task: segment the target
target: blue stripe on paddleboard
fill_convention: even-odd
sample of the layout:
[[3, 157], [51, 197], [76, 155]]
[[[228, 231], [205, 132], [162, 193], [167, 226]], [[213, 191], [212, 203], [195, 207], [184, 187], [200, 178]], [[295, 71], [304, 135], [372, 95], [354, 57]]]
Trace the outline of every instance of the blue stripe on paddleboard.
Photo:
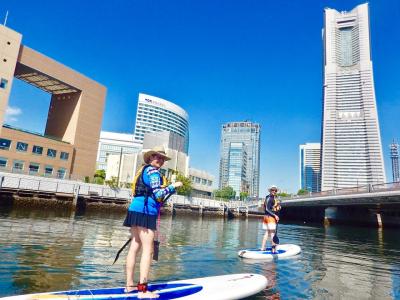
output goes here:
[[[153, 284], [149, 285], [149, 291], [153, 291], [157, 290], [157, 293], [161, 296], [156, 299], [173, 299], [191, 295], [200, 291], [204, 288], [201, 286], [190, 284], [162, 284]], [[137, 299], [137, 293], [124, 293], [124, 288], [110, 288], [106, 289], [81, 290], [62, 292], [58, 293], [54, 293], [54, 295], [73, 296], [97, 296], [96, 300], [117, 298], [130, 299]], [[162, 292], [168, 289], [177, 289], [175, 290], [168, 291]], [[100, 296], [104, 295], [104, 298]]]
[[268, 247], [266, 251], [262, 251], [259, 249], [246, 249], [241, 251], [250, 252], [254, 252], [262, 254], [269, 254], [273, 255], [285, 253], [286, 251], [287, 250], [282, 250], [280, 249], [276, 250], [276, 253], [272, 253], [272, 249]]

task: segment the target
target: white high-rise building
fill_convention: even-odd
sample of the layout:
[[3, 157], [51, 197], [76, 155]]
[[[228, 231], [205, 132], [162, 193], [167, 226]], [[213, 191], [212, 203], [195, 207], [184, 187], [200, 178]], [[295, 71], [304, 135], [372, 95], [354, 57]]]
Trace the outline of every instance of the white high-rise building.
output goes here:
[[375, 96], [370, 44], [369, 12], [367, 3], [358, 6], [349, 12], [339, 12], [333, 9], [325, 8], [323, 37], [324, 49], [323, 123], [322, 142], [322, 190], [349, 187], [360, 185], [382, 183], [386, 181], [383, 159], [379, 124]]
[[165, 131], [176, 133], [184, 139], [184, 153], [188, 154], [189, 140], [189, 133], [188, 116], [187, 112], [175, 104], [166, 100], [156, 97], [140, 93], [139, 96], [138, 103], [134, 136], [135, 140], [140, 143], [143, 143], [145, 133], [149, 133]]
[[320, 143], [308, 143], [299, 146], [299, 150], [300, 174], [300, 188], [312, 192], [320, 192], [320, 184], [321, 174], [320, 170], [321, 156], [321, 147]]

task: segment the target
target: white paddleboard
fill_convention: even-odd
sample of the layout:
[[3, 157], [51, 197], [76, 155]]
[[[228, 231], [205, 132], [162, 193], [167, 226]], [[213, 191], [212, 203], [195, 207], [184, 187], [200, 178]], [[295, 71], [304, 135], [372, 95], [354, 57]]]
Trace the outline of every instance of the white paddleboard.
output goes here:
[[[255, 274], [233, 274], [228, 275], [198, 278], [194, 279], [155, 283], [149, 283], [148, 289], [159, 294], [159, 300], [164, 299], [188, 299], [192, 300], [217, 299], [240, 299], [254, 295], [265, 289], [267, 285], [267, 280], [264, 276]], [[67, 291], [25, 295], [0, 298], [3, 300], [38, 300], [43, 299], [48, 300], [52, 299], [57, 300], [63, 299], [68, 300], [88, 300], [127, 299], [131, 300], [138, 299], [136, 290], [130, 293], [124, 293], [124, 286], [118, 288], [114, 288], [75, 290]]]
[[291, 244], [281, 244], [283, 245], [278, 245], [276, 249], [276, 254], [272, 253], [271, 248], [267, 248], [266, 250], [254, 249], [245, 249], [238, 251], [238, 255], [243, 258], [256, 259], [262, 259], [271, 260], [275, 258], [285, 258], [296, 255], [301, 252], [301, 248], [297, 245]]

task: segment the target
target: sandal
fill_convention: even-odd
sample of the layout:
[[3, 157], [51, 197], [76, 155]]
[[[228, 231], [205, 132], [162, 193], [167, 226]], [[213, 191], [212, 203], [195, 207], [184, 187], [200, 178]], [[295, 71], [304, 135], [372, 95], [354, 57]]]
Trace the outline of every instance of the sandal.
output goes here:
[[159, 298], [159, 295], [148, 290], [148, 283], [138, 283], [137, 288], [139, 293], [137, 297], [139, 298], [137, 299], [152, 299]]

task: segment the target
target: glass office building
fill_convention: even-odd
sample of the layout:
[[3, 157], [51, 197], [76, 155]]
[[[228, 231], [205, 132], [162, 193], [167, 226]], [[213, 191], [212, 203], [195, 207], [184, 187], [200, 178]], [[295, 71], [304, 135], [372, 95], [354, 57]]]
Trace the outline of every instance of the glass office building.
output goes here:
[[247, 156], [244, 143], [230, 143], [229, 151], [228, 168], [229, 169], [228, 176], [228, 186], [232, 187], [236, 193], [236, 197], [240, 196], [240, 192], [248, 192], [248, 184], [246, 180], [246, 170]]
[[220, 157], [219, 184], [220, 189], [227, 186], [232, 186], [235, 190], [240, 191], [235, 195], [239, 196], [240, 192], [246, 192], [252, 197], [259, 197], [259, 175], [260, 169], [259, 165], [260, 147], [260, 124], [245, 121], [243, 122], [233, 122], [227, 123], [222, 126], [221, 136]]
[[310, 192], [320, 192], [320, 181], [321, 177], [320, 166], [320, 158], [321, 156], [320, 143], [307, 143], [303, 145], [300, 145], [299, 150], [300, 172], [300, 189], [306, 190]]

